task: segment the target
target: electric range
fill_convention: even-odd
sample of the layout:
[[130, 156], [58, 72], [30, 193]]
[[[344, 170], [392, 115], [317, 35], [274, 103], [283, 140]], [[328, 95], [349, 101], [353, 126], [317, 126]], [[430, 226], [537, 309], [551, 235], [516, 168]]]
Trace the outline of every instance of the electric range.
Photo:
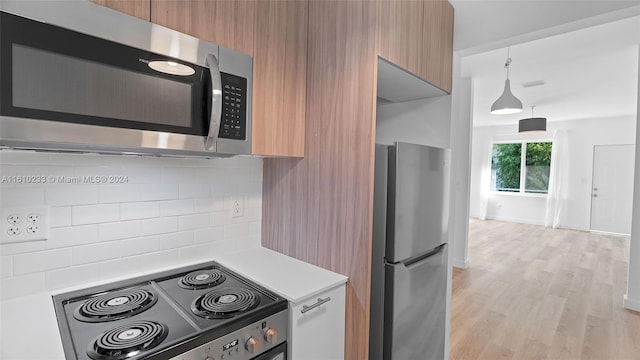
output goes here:
[[214, 262], [210, 262], [61, 294], [54, 295], [53, 300], [66, 359], [87, 360], [126, 360], [149, 359], [206, 360], [286, 360], [286, 341], [288, 333], [288, 305], [287, 301], [236, 273]]

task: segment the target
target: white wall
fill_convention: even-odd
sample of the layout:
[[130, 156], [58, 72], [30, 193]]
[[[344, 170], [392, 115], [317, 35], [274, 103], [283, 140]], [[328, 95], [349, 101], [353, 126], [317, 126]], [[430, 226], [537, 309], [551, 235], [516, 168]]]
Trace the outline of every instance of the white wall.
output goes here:
[[[628, 279], [628, 288], [624, 300], [624, 307], [640, 312], [640, 146], [636, 146], [635, 161], [634, 190], [633, 212], [632, 219], [632, 227], [630, 241], [630, 253]], [[638, 82], [638, 93], [636, 121], [640, 125], [640, 62], [639, 60]], [[636, 138], [640, 138], [640, 126], [636, 127]], [[640, 60], [640, 45], [639, 47], [639, 58]]]
[[[595, 119], [582, 119], [558, 122], [549, 121], [547, 134], [536, 138], [543, 139], [551, 139], [555, 129], [563, 129], [567, 130], [568, 168], [562, 170], [568, 184], [567, 204], [560, 220], [560, 227], [581, 230], [590, 230], [591, 191], [593, 160], [593, 147], [596, 145], [635, 144], [636, 119], [632, 116], [621, 118]], [[493, 140], [516, 140], [522, 138], [517, 132], [517, 124], [500, 126], [474, 127], [472, 157], [470, 211], [470, 216], [479, 218], [481, 209], [481, 173]], [[543, 225], [546, 207], [545, 197], [523, 196], [508, 194], [490, 194], [486, 217], [496, 219]]]
[[[209, 257], [216, 253], [259, 246], [261, 227], [262, 177], [262, 160], [258, 158], [204, 159], [184, 159], [86, 154], [65, 154], [6, 151], [0, 151], [0, 176], [19, 175], [69, 176], [86, 175], [120, 175], [129, 177], [127, 184], [13, 184], [5, 181], [0, 187], [2, 208], [29, 205], [49, 205], [51, 218], [50, 236], [48, 240], [0, 245], [1, 283], [1, 299], [5, 299], [107, 279], [129, 274], [185, 264]], [[229, 208], [232, 197], [243, 196], [244, 217], [231, 218]]]
[[444, 148], [450, 148], [451, 104], [451, 96], [442, 96], [432, 98], [396, 103], [382, 103], [377, 105], [376, 126], [376, 143], [391, 145], [394, 141], [399, 141]]

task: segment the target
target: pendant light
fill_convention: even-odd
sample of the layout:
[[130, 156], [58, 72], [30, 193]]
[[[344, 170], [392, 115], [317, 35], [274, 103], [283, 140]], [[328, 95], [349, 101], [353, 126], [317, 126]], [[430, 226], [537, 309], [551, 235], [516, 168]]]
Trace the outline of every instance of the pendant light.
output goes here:
[[546, 132], [546, 118], [540, 117], [533, 117], [534, 107], [536, 106], [531, 106], [531, 117], [519, 120], [518, 133], [542, 133]]
[[505, 85], [504, 90], [502, 94], [493, 104], [491, 108], [491, 114], [513, 114], [517, 113], [522, 112], [523, 108], [522, 102], [512, 94], [510, 87], [509, 72], [509, 67], [512, 61], [512, 60], [509, 56], [509, 47], [508, 49], [508, 56], [504, 66], [507, 71], [507, 77], [505, 81]]

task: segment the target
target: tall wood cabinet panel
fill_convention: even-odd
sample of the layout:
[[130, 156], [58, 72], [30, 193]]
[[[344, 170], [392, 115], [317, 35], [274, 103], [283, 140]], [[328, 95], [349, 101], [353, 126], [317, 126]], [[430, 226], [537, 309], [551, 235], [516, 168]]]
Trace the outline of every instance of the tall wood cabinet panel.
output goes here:
[[150, 0], [91, 0], [96, 4], [108, 7], [121, 12], [149, 21], [150, 19]]
[[151, 21], [187, 34], [248, 54], [253, 56], [255, 12], [256, 1], [251, 0], [193, 0], [189, 1], [171, 0], [151, 0]]
[[310, 1], [307, 67], [306, 136], [306, 151], [304, 159], [265, 159], [263, 179], [263, 214], [262, 241], [264, 246], [349, 277], [346, 300], [345, 359], [364, 360], [368, 358], [368, 343], [372, 207], [373, 165], [377, 49], [376, 45], [377, 3], [373, 1]]
[[378, 33], [379, 39], [379, 55], [389, 61], [440, 88], [451, 93], [451, 82], [452, 70], [451, 66], [453, 49], [453, 8], [447, 0], [382, 0], [380, 6]]
[[305, 115], [307, 48], [308, 0], [262, 0], [257, 2], [254, 50], [254, 87], [252, 152], [259, 155], [303, 157], [305, 140]]

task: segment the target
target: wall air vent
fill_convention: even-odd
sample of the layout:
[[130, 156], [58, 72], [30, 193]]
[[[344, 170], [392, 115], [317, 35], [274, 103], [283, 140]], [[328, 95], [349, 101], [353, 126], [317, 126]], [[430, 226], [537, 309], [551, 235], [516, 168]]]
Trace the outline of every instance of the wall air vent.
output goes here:
[[538, 81], [534, 81], [526, 82], [521, 84], [523, 88], [527, 88], [539, 86], [547, 84], [546, 83], [546, 81], [542, 80], [536, 80]]

